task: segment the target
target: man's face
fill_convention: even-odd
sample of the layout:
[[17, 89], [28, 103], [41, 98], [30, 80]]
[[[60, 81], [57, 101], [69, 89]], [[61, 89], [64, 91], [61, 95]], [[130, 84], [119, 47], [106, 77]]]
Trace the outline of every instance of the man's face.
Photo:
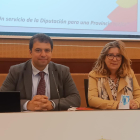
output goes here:
[[34, 66], [35, 67], [39, 70], [41, 71], [44, 70], [44, 69], [50, 61], [52, 56], [52, 52], [50, 43], [41, 43], [38, 41], [36, 41], [33, 45], [32, 52], [30, 49], [31, 59], [32, 57], [32, 62]]

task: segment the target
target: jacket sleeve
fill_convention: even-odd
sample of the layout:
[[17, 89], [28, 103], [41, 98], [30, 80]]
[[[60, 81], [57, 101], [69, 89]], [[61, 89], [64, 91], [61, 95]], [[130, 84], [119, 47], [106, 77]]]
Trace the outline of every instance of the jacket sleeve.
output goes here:
[[[0, 91], [4, 91], [2, 92], [7, 91], [16, 91], [16, 87], [18, 79], [18, 73], [15, 72], [14, 67], [11, 67], [7, 76], [1, 87], [0, 86]], [[20, 100], [21, 111], [23, 111], [23, 107], [24, 103], [28, 101], [29, 100], [23, 99]]]
[[[66, 68], [64, 74], [62, 75], [63, 83], [63, 94], [66, 95], [61, 98], [60, 99], [60, 106], [61, 110], [66, 110], [72, 106], [75, 107], [79, 107], [81, 103], [81, 99], [79, 93], [73, 80], [69, 71], [69, 68]], [[52, 100], [55, 104], [55, 110], [58, 110], [58, 105], [59, 99], [52, 99]]]
[[89, 80], [88, 95], [88, 102], [90, 107], [101, 109], [117, 109], [117, 107], [119, 103], [118, 101], [110, 100], [104, 100], [99, 97], [98, 96], [98, 91], [97, 78], [93, 76], [93, 72], [90, 72], [89, 75]]
[[138, 106], [139, 109], [140, 107], [140, 87], [135, 76], [135, 75], [134, 73], [132, 79], [133, 77], [133, 98], [136, 102]]

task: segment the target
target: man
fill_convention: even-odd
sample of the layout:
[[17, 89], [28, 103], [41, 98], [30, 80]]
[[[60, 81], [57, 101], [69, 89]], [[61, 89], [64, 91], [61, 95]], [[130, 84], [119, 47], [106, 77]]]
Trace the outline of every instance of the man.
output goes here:
[[23, 63], [13, 66], [10, 67], [9, 73], [6, 79], [2, 85], [0, 91], [20, 91], [21, 101], [21, 109], [24, 110], [29, 110], [33, 111], [40, 110], [66, 110], [71, 106], [80, 106], [80, 97], [69, 71], [69, 68], [65, 66], [51, 62], [52, 53], [53, 47], [53, 43], [50, 37], [49, 37], [44, 34], [35, 34], [30, 40], [29, 47], [29, 51], [31, 56], [31, 60], [26, 61], [28, 62]]

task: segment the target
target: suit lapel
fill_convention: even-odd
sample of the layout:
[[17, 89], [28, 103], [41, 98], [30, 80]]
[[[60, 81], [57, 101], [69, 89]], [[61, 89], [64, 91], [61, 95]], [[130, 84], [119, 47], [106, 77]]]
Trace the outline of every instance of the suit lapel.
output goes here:
[[113, 100], [112, 94], [109, 84], [108, 80], [106, 79], [105, 83], [104, 84], [106, 90], [109, 96], [109, 99], [112, 100]]
[[25, 64], [24, 73], [24, 84], [25, 88], [26, 96], [28, 100], [31, 100], [32, 96], [32, 71], [31, 60], [29, 61]]
[[[117, 99], [119, 102], [122, 94], [123, 93], [125, 92], [121, 92], [127, 84], [127, 83], [124, 78], [120, 78], [118, 90], [117, 95]], [[113, 99], [110, 87], [108, 81], [106, 80], [104, 84], [106, 90], [109, 96], [110, 100], [114, 100]]]
[[118, 100], [122, 99], [121, 98], [122, 93], [125, 93], [123, 92], [125, 91], [121, 92], [124, 88], [126, 85], [127, 87], [127, 83], [124, 78], [120, 78], [118, 90], [117, 99]]
[[[50, 86], [50, 99], [54, 99], [58, 98], [57, 94], [58, 82], [58, 73], [54, 66], [53, 67], [53, 63], [51, 61], [49, 64], [49, 72]], [[56, 81], [56, 86], [55, 84]], [[54, 74], [54, 78], [53, 76]]]

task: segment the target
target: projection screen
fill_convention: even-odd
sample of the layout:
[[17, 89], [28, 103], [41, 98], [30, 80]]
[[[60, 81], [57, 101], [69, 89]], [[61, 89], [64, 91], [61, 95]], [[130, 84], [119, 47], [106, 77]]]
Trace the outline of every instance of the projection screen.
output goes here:
[[51, 36], [56, 37], [67, 37], [96, 38], [121, 38], [138, 39], [139, 41], [140, 35], [140, 0], [26, 0], [22, 1], [16, 0], [5, 0], [1, 2], [0, 15], [0, 35], [25, 36], [31, 36], [37, 33], [45, 33]]

